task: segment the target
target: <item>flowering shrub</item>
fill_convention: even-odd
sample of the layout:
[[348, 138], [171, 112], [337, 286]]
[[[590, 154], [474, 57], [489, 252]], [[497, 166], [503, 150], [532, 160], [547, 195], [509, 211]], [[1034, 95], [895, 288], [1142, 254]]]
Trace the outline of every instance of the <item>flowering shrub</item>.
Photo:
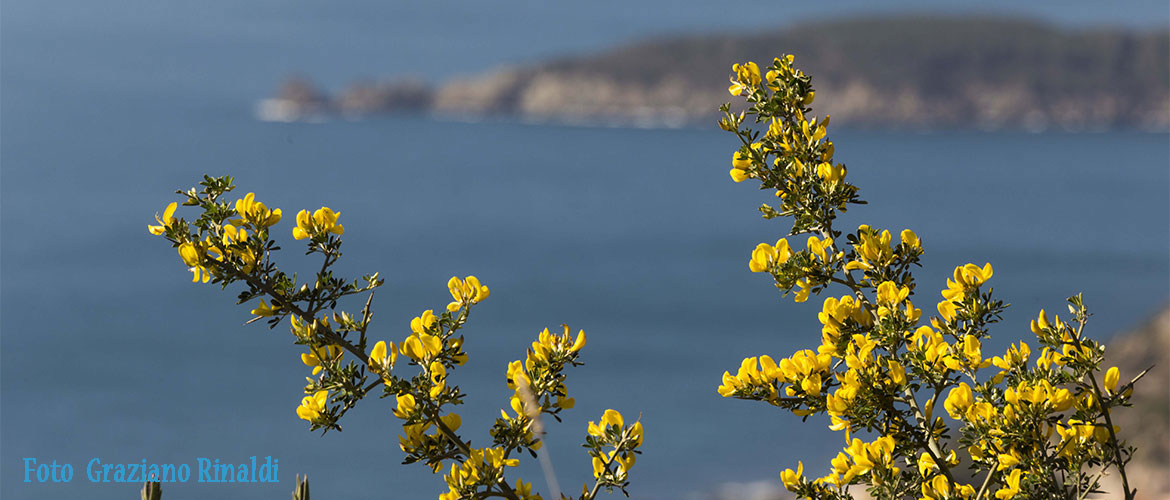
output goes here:
[[[515, 500], [541, 499], [528, 482], [506, 479], [507, 468], [517, 466], [522, 451], [536, 457], [543, 444], [542, 414], [558, 419], [560, 412], [575, 406], [565, 387], [565, 368], [580, 365], [578, 355], [587, 342], [583, 330], [574, 335], [566, 324], [559, 335], [542, 330], [523, 359], [508, 364], [505, 378], [514, 395], [490, 428], [491, 446], [475, 448], [459, 434], [463, 421], [450, 407], [461, 404], [466, 396], [453, 382], [452, 372], [468, 360], [461, 332], [474, 308], [490, 296], [490, 290], [474, 276], [453, 277], [446, 283], [453, 300], [437, 313], [428, 309], [410, 321], [410, 333], [400, 342], [375, 341], [371, 334], [373, 292], [385, 282], [376, 273], [351, 281], [334, 275], [331, 269], [339, 259], [345, 227], [339, 223], [340, 214], [327, 207], [297, 213], [292, 237], [306, 243], [307, 253], [321, 255], [322, 265], [311, 280], [300, 282], [280, 269], [273, 259], [279, 249], [270, 230], [282, 221], [282, 210], [269, 208], [251, 193], [229, 204], [223, 197], [234, 188], [230, 177], [205, 177], [200, 187], [183, 192], [183, 205], [196, 207], [202, 211], [193, 222], [174, 216], [179, 203], [171, 203], [147, 230], [170, 241], [196, 282], [243, 286], [238, 303], [256, 301], [252, 321], [266, 321], [271, 329], [287, 320], [294, 342], [306, 348], [300, 359], [312, 371], [295, 415], [309, 423], [311, 430], [340, 430], [339, 419], [371, 393], [397, 402], [392, 414], [401, 420], [400, 446], [405, 455], [404, 463], [423, 462], [436, 473], [444, 472], [449, 491], [439, 496], [441, 500], [499, 497]], [[626, 491], [629, 471], [641, 446], [643, 430], [640, 421], [627, 425], [620, 412], [607, 410], [598, 423], [590, 422], [584, 446], [592, 458], [593, 486], [583, 485], [580, 499], [593, 499], [601, 489]], [[350, 295], [367, 294], [363, 307], [355, 314], [339, 309], [339, 303]]]
[[[1122, 385], [1117, 368], [1100, 371], [1105, 347], [1083, 335], [1089, 315], [1079, 295], [1068, 299], [1068, 320], [1041, 312], [1031, 326], [1037, 352], [1023, 339], [1000, 356], [985, 358], [981, 344], [1006, 307], [986, 285], [993, 275], [992, 264], [958, 266], [942, 291], [936, 316], [925, 318], [911, 299], [921, 300], [912, 271], [923, 253], [923, 243], [912, 230], [902, 230], [896, 242], [889, 230], [862, 225], [847, 235], [833, 226], [836, 214], [861, 201], [844, 165], [834, 161], [834, 145], [827, 137], [828, 118], [808, 118], [815, 95], [810, 78], [794, 67], [792, 55], [776, 59], [763, 75], [756, 63], [734, 64], [729, 93], [746, 98], [746, 111], [734, 113], [724, 104], [720, 126], [738, 137], [741, 146], [733, 154], [730, 175], [736, 183], [751, 179], [779, 197], [777, 206], [760, 206], [764, 218], [789, 217], [794, 221], [788, 237], [759, 245], [750, 253], [749, 270], [770, 275], [778, 289], [801, 303], [834, 287], [844, 295], [826, 297], [818, 317], [822, 326], [821, 344], [778, 361], [767, 355], [745, 359], [734, 375], [726, 371], [717, 392], [726, 397], [762, 401], [804, 417], [825, 414], [831, 429], [844, 432], [845, 448], [831, 461], [824, 476], [805, 477], [803, 463], [780, 474], [784, 486], [802, 498], [851, 499], [850, 485], [863, 485], [874, 497], [939, 499], [1082, 498], [1098, 490], [1103, 473], [1119, 473], [1126, 498], [1134, 498], [1124, 468], [1134, 450], [1121, 441], [1110, 417], [1111, 409], [1127, 405], [1136, 377]], [[809, 234], [803, 244], [793, 236]]]

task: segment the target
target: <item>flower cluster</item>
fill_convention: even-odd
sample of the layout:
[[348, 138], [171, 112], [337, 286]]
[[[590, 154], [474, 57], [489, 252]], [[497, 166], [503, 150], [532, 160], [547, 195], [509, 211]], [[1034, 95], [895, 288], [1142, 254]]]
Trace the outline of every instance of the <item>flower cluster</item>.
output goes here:
[[589, 422], [585, 446], [592, 457], [593, 474], [596, 480], [595, 485], [591, 491], [586, 484], [582, 489], [582, 497], [593, 497], [600, 488], [604, 487], [608, 491], [617, 488], [627, 495], [628, 477], [629, 470], [634, 466], [643, 438], [643, 428], [640, 420], [627, 426], [622, 415], [614, 410], [608, 409], [604, 413], [599, 423]]
[[[298, 213], [292, 235], [295, 240], [307, 240], [308, 253], [322, 256], [321, 268], [311, 280], [302, 282], [280, 270], [272, 259], [278, 248], [269, 231], [281, 221], [281, 209], [270, 209], [251, 193], [231, 204], [221, 199], [233, 188], [231, 177], [205, 178], [201, 188], [186, 191], [184, 205], [200, 207], [204, 212], [192, 222], [174, 216], [179, 203], [171, 203], [147, 230], [170, 241], [197, 282], [245, 285], [238, 297], [241, 304], [256, 299], [252, 321], [265, 320], [272, 329], [287, 319], [294, 343], [305, 346], [300, 362], [312, 370], [295, 413], [315, 430], [341, 430], [338, 420], [368, 395], [378, 394], [395, 402], [393, 413], [403, 427], [398, 439], [406, 463], [423, 462], [436, 473], [446, 470], [447, 491], [439, 497], [444, 500], [500, 497], [515, 500], [541, 499], [528, 482], [507, 480], [506, 469], [519, 465], [518, 452], [527, 451], [535, 456], [543, 441], [542, 413], [559, 420], [558, 413], [575, 405], [565, 386], [565, 367], [581, 365], [577, 357], [587, 341], [583, 330], [571, 337], [568, 325], [561, 336], [541, 331], [524, 361], [507, 365], [507, 385], [515, 391], [509, 403], [515, 415], [503, 410], [491, 429], [492, 445], [478, 449], [459, 434], [463, 417], [450, 410], [467, 396], [452, 382], [453, 371], [468, 361], [461, 332], [473, 308], [489, 297], [490, 291], [476, 276], [452, 277], [447, 284], [452, 300], [439, 315], [429, 308], [409, 322], [409, 334], [399, 343], [369, 337], [373, 291], [384, 283], [376, 273], [351, 282], [335, 276], [332, 269], [340, 254], [344, 228], [339, 222], [340, 214], [327, 207]], [[593, 488], [586, 487], [580, 499], [594, 499], [600, 488], [625, 490], [628, 471], [641, 440], [641, 423], [624, 428], [620, 414], [609, 411], [600, 432], [592, 422], [586, 447], [595, 460]], [[349, 295], [368, 293], [364, 306], [354, 315], [339, 308], [339, 302]], [[606, 455], [599, 454], [599, 446], [613, 447]], [[595, 458], [603, 456], [600, 474]]]
[[[773, 244], [761, 243], [750, 253], [749, 271], [770, 274], [779, 290], [802, 302], [834, 285], [848, 293], [824, 299], [820, 313], [821, 343], [815, 350], [804, 349], [777, 363], [768, 354], [744, 359], [735, 375], [725, 371], [718, 391], [721, 396], [763, 401], [804, 417], [824, 413], [831, 429], [845, 432], [845, 448], [829, 465], [827, 475], [807, 480], [802, 463], [779, 474], [784, 487], [805, 498], [852, 498], [848, 485], [865, 485], [874, 497], [940, 499], [1079, 498], [1099, 488], [1101, 475], [1113, 468], [1121, 477], [1126, 496], [1133, 498], [1123, 468], [1133, 450], [1119, 440], [1109, 410], [1126, 404], [1134, 380], [1122, 386], [1116, 367], [1101, 373], [1104, 348], [1082, 333], [1088, 314], [1079, 296], [1068, 299], [1073, 321], [1051, 319], [1042, 311], [1031, 327], [1042, 350], [1033, 363], [1030, 345], [1020, 341], [999, 357], [985, 358], [982, 345], [1006, 306], [986, 285], [993, 276], [992, 264], [957, 266], [942, 292], [936, 315], [925, 319], [913, 301], [918, 289], [912, 271], [924, 253], [921, 238], [909, 229], [896, 233], [864, 224], [848, 235], [834, 228], [837, 213], [861, 202], [844, 166], [833, 160], [834, 148], [827, 131], [828, 119], [807, 118], [814, 95], [810, 78], [793, 67], [793, 56], [776, 58], [762, 78], [755, 62], [734, 65], [730, 93], [747, 99], [747, 110], [735, 114], [724, 104], [720, 127], [736, 135], [741, 145], [733, 154], [731, 176], [736, 183], [754, 179], [781, 199], [778, 207], [761, 206], [764, 218], [793, 217], [791, 232]], [[878, 435], [870, 443], [853, 436], [860, 431]], [[761, 132], [748, 127], [750, 122], [762, 125]], [[808, 233], [803, 245], [793, 238]]]

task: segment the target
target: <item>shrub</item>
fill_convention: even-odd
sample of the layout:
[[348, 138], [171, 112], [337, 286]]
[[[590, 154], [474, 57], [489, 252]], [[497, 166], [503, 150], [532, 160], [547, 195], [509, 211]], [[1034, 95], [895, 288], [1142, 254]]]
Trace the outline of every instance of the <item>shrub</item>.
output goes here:
[[[818, 317], [822, 326], [821, 344], [778, 361], [766, 355], [744, 359], [736, 374], [725, 372], [718, 392], [724, 396], [765, 402], [804, 417], [826, 415], [830, 429], [844, 432], [845, 447], [831, 462], [825, 476], [806, 478], [802, 462], [780, 474], [785, 487], [803, 498], [852, 499], [848, 485], [863, 485], [873, 497], [943, 499], [1080, 498], [1098, 490], [1102, 475], [1113, 469], [1120, 475], [1127, 499], [1134, 496], [1124, 470], [1133, 450], [1120, 440], [1109, 411], [1127, 404], [1136, 378], [1122, 385], [1117, 368], [1100, 371], [1105, 347], [1083, 335], [1089, 315], [1080, 295], [1068, 299], [1068, 320], [1041, 312], [1031, 326], [1037, 352], [1022, 339], [1001, 356], [985, 358], [981, 346], [1006, 306], [986, 285], [993, 275], [992, 264], [958, 266], [941, 293], [936, 316], [926, 319], [911, 299], [920, 299], [913, 272], [923, 252], [923, 242], [912, 230], [902, 230], [896, 242], [889, 230], [862, 225], [848, 235], [833, 226], [836, 215], [861, 202], [857, 187], [848, 182], [846, 166], [834, 161], [834, 146], [827, 136], [828, 119], [808, 118], [815, 96], [810, 77], [794, 67], [792, 55], [775, 59], [762, 75], [757, 63], [734, 64], [729, 93], [746, 98], [746, 109], [736, 114], [725, 104], [719, 127], [736, 135], [741, 145], [733, 154], [730, 174], [735, 183], [751, 179], [780, 198], [777, 206], [760, 206], [764, 218], [791, 218], [791, 231], [774, 244], [761, 243], [750, 253], [749, 270], [769, 274], [782, 294], [793, 292], [796, 303], [838, 288], [844, 295], [826, 297]], [[808, 234], [803, 244], [793, 237]]]
[[[185, 197], [182, 204], [202, 210], [193, 222], [174, 216], [178, 203], [172, 203], [148, 230], [169, 240], [197, 282], [217, 284], [223, 289], [238, 283], [244, 286], [237, 299], [240, 304], [258, 300], [251, 321], [266, 321], [271, 329], [287, 321], [294, 342], [306, 348], [300, 359], [312, 371], [295, 414], [315, 430], [341, 430], [339, 420], [370, 394], [395, 400], [394, 416], [401, 420], [400, 446], [405, 455], [404, 463], [423, 462], [436, 473], [445, 472], [448, 491], [439, 497], [443, 500], [501, 497], [516, 500], [540, 499], [529, 484], [518, 478], [513, 482], [505, 477], [507, 468], [516, 466], [523, 451], [536, 458], [543, 444], [542, 414], [559, 420], [559, 413], [574, 406], [574, 399], [567, 395], [565, 368], [581, 365], [578, 357], [587, 340], [583, 330], [574, 335], [566, 324], [560, 334], [541, 331], [524, 360], [508, 364], [505, 378], [514, 395], [490, 428], [491, 447], [475, 448], [460, 433], [464, 426], [460, 415], [450, 410], [467, 397], [453, 381], [453, 372], [467, 361], [462, 332], [474, 308], [490, 296], [490, 290], [474, 276], [452, 277], [446, 285], [453, 300], [437, 313], [428, 309], [410, 321], [411, 334], [399, 343], [376, 340], [370, 331], [374, 291], [385, 283], [376, 273], [352, 281], [335, 275], [332, 268], [339, 260], [345, 227], [339, 222], [340, 214], [326, 207], [298, 212], [291, 236], [306, 245], [307, 254], [321, 256], [321, 267], [310, 280], [302, 281], [280, 269], [273, 259], [279, 249], [270, 230], [282, 220], [282, 210], [268, 208], [251, 193], [229, 205], [224, 196], [234, 188], [231, 177], [204, 177], [201, 187], [177, 192]], [[640, 422], [626, 423], [619, 411], [607, 410], [598, 423], [590, 422], [584, 446], [592, 459], [594, 485], [584, 485], [580, 499], [593, 499], [601, 489], [624, 491], [644, 433]], [[363, 294], [367, 297], [358, 313], [347, 312], [338, 306], [349, 296]]]

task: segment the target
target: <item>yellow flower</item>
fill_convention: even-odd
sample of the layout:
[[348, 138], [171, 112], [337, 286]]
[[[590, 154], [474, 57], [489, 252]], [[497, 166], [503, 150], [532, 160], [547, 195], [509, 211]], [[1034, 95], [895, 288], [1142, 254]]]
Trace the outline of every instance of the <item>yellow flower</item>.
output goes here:
[[817, 171], [818, 176], [824, 180], [831, 186], [839, 183], [844, 180], [847, 172], [845, 165], [841, 164], [833, 165], [826, 162], [818, 164]]
[[961, 344], [962, 350], [962, 354], [965, 359], [967, 367], [973, 370], [984, 368], [991, 365], [991, 360], [984, 361], [981, 356], [981, 342], [974, 336], [969, 334], [964, 336]]
[[891, 236], [888, 230], [878, 233], [867, 225], [860, 225], [859, 230], [859, 242], [854, 248], [863, 261], [851, 262], [846, 266], [846, 270], [859, 269], [871, 269], [875, 266], [886, 265], [893, 257], [893, 252], [890, 246]]
[[945, 401], [944, 406], [948, 413], [953, 419], [958, 420], [963, 419], [965, 411], [973, 404], [973, 395], [970, 387], [965, 383], [961, 383], [956, 387], [951, 389]]
[[437, 317], [433, 314], [433, 310], [428, 309], [422, 313], [422, 315], [411, 320], [410, 327], [413, 332], [417, 334], [424, 334], [434, 327], [437, 321]]
[[391, 342], [388, 347], [386, 341], [378, 341], [372, 349], [367, 363], [379, 371], [387, 371], [393, 367], [396, 361], [397, 355], [397, 347]]
[[541, 495], [532, 493], [532, 487], [531, 483], [526, 483], [521, 479], [518, 478], [514, 490], [517, 496], [521, 500], [542, 500]]
[[344, 227], [336, 223], [341, 213], [332, 211], [329, 207], [321, 207], [310, 216], [308, 210], [301, 210], [296, 216], [297, 226], [293, 230], [294, 239], [298, 240], [313, 237], [319, 234], [328, 233], [339, 235], [344, 234]]
[[[192, 282], [200, 282], [207, 283], [211, 277], [211, 272], [204, 264], [207, 250], [203, 246], [188, 242], [184, 242], [178, 247], [178, 251], [183, 262], [190, 267], [187, 269], [193, 273], [193, 277]], [[218, 252], [213, 246], [212, 250]]]
[[1115, 392], [1119, 379], [1119, 371], [1117, 367], [1112, 367], [1107, 370], [1104, 379], [1105, 388], [1107, 392], [1111, 394]]
[[807, 241], [806, 246], [811, 255], [815, 255], [817, 257], [823, 262], [827, 262], [828, 258], [827, 250], [831, 249], [833, 243], [833, 239], [826, 239], [822, 242], [817, 236], [810, 236]]
[[432, 361], [428, 368], [429, 373], [428, 378], [432, 385], [429, 391], [429, 393], [432, 398], [436, 398], [445, 388], [446, 369], [444, 365], [438, 361]]
[[920, 241], [917, 235], [911, 230], [906, 229], [901, 232], [901, 240], [902, 244], [910, 248], [915, 249], [920, 248]]
[[532, 343], [532, 348], [529, 354], [529, 361], [547, 362], [554, 356], [578, 352], [586, 344], [586, 338], [583, 330], [579, 331], [575, 339], [571, 336], [570, 327], [566, 324], [562, 324], [563, 332], [560, 336], [550, 333], [547, 327], [540, 333], [537, 340]]
[[592, 460], [592, 465], [594, 477], [599, 479], [603, 476], [606, 471], [606, 465], [601, 458], [595, 456]]
[[624, 425], [624, 421], [622, 415], [614, 409], [607, 409], [604, 413], [599, 425], [591, 420], [588, 424], [588, 433], [596, 437], [604, 438], [609, 427], [616, 427], [620, 433]]
[[509, 388], [512, 389], [517, 389], [520, 384], [527, 385], [531, 385], [531, 381], [527, 374], [524, 372], [523, 362], [517, 360], [510, 363], [507, 368], [506, 380]]
[[604, 413], [601, 422], [607, 427], [614, 426], [620, 428], [624, 427], [624, 421], [622, 416], [618, 411], [611, 409], [607, 409]]
[[416, 401], [412, 394], [401, 394], [396, 396], [397, 407], [393, 412], [396, 417], [404, 420], [409, 419], [416, 409]]
[[740, 151], [733, 152], [733, 158], [732, 165], [733, 169], [746, 170], [752, 166], [752, 161], [751, 156]]
[[1014, 345], [1010, 346], [1003, 357], [997, 357], [993, 359], [993, 365], [1004, 370], [1009, 370], [1015, 367], [1026, 365], [1030, 354], [1030, 348], [1025, 342], [1021, 341], [1018, 346]]
[[731, 79], [732, 85], [728, 88], [730, 95], [740, 95], [744, 90], [756, 87], [760, 84], [761, 80], [759, 69], [757, 64], [753, 62], [748, 62], [742, 65], [738, 64], [733, 64], [732, 71], [736, 74]]
[[161, 235], [165, 232], [166, 228], [174, 222], [173, 214], [177, 207], [177, 203], [172, 201], [166, 208], [161, 218], [160, 219], [156, 212], [156, 221], [160, 224], [156, 226], [152, 225], [148, 225], [148, 231], [154, 235]]
[[722, 378], [722, 384], [717, 388], [717, 392], [724, 397], [730, 397], [744, 385], [743, 383], [733, 376], [727, 371], [725, 371]]
[[957, 308], [955, 304], [947, 299], [938, 303], [937, 308], [940, 315], [945, 321], [953, 321], [957, 313]]
[[998, 465], [996, 470], [1001, 471], [1013, 467], [1019, 464], [1020, 462], [1019, 458], [1011, 454], [999, 454], [997, 458]]
[[891, 382], [896, 386], [903, 386], [906, 382], [906, 372], [904, 366], [895, 360], [888, 358], [887, 362], [889, 369], [889, 377]]
[[734, 182], [738, 183], [743, 181], [749, 178], [749, 174], [745, 170], [736, 168], [732, 168], [729, 173]]
[[798, 461], [798, 469], [794, 472], [791, 468], [787, 469], [781, 473], [781, 479], [786, 488], [791, 491], [796, 491], [803, 479], [803, 465], [802, 461]]
[[987, 262], [982, 268], [970, 263], [963, 266], [956, 267], [953, 274], [953, 279], [948, 279], [948, 289], [943, 291], [942, 294], [945, 299], [951, 301], [958, 301], [963, 299], [967, 293], [974, 290], [980, 285], [992, 277], [993, 271], [991, 264]]
[[924, 498], [933, 499], [943, 499], [951, 496], [951, 484], [945, 475], [938, 475], [932, 480], [922, 482], [921, 487]]
[[995, 497], [1000, 500], [1007, 500], [1016, 496], [1020, 491], [1020, 482], [1022, 477], [1023, 471], [1018, 469], [1012, 471], [1006, 479], [1004, 486], [995, 493]]
[[929, 453], [923, 452], [916, 463], [921, 476], [925, 478], [928, 477], [929, 472], [938, 468], [936, 463]]
[[402, 344], [400, 348], [401, 352], [416, 361], [430, 360], [442, 350], [442, 342], [439, 337], [427, 334], [418, 334], [416, 333], [409, 336]]
[[235, 205], [236, 212], [242, 217], [242, 220], [231, 221], [233, 225], [250, 224], [258, 228], [265, 228], [273, 226], [281, 220], [281, 209], [270, 210], [262, 203], [255, 200], [254, 193], [249, 193], [242, 199], [238, 199]]
[[[586, 345], [587, 339], [585, 334], [583, 330], [579, 330], [574, 342], [569, 349], [570, 352], [577, 352], [581, 349]], [[568, 334], [568, 326], [564, 325], [566, 330], [565, 333], [566, 337]]]
[[322, 364], [324, 360], [333, 360], [335, 361], [341, 357], [343, 353], [340, 347], [335, 345], [330, 345], [322, 349], [311, 349], [309, 353], [305, 353], [301, 354], [302, 362], [307, 366], [314, 367], [312, 374], [315, 375], [323, 369]]
[[254, 309], [250, 311], [253, 315], [261, 317], [270, 317], [276, 314], [280, 309], [279, 305], [277, 305], [270, 307], [268, 303], [261, 298], [260, 304]]
[[448, 288], [454, 300], [447, 307], [448, 312], [455, 312], [465, 305], [475, 304], [487, 298], [490, 294], [489, 288], [480, 284], [479, 280], [474, 276], [469, 276], [462, 281], [457, 277], [452, 277], [448, 283]]
[[319, 391], [311, 396], [307, 396], [302, 399], [301, 405], [297, 408], [296, 413], [300, 418], [311, 422], [316, 420], [325, 409], [328, 397], [328, 391]]
[[178, 253], [185, 264], [191, 267], [199, 265], [202, 260], [202, 255], [200, 249], [195, 244], [188, 242], [183, 242], [178, 248]]
[[749, 269], [753, 272], [761, 272], [769, 270], [773, 265], [785, 263], [793, 254], [786, 239], [782, 239], [778, 240], [774, 247], [765, 243], [761, 243], [753, 250], [751, 258], [749, 262]]
[[800, 289], [795, 296], [794, 299], [795, 302], [800, 303], [807, 301], [811, 291], [811, 287], [809, 282], [807, 278], [801, 278], [795, 283]]
[[639, 420], [632, 425], [628, 431], [628, 435], [633, 442], [634, 447], [636, 448], [641, 446], [643, 441], [643, 433], [644, 435], [643, 426]]
[[877, 300], [879, 307], [877, 313], [879, 317], [885, 317], [896, 311], [897, 307], [908, 298], [910, 291], [908, 287], [899, 287], [894, 282], [886, 281], [877, 286]]
[[515, 467], [519, 465], [519, 459], [504, 459], [505, 451], [503, 448], [487, 448], [482, 450], [472, 450], [471, 456], [469, 460], [474, 462], [481, 461], [487, 464], [494, 469], [499, 469], [503, 467]]

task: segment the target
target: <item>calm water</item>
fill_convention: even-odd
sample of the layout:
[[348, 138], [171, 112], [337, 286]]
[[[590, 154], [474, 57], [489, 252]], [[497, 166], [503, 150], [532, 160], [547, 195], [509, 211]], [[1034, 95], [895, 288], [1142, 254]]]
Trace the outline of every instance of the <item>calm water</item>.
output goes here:
[[[839, 449], [840, 436], [758, 404], [722, 399], [715, 392], [720, 374], [751, 354], [782, 356], [819, 342], [818, 300], [799, 305], [779, 298], [767, 279], [747, 272], [746, 260], [755, 243], [775, 240], [789, 226], [760, 219], [754, 209], [770, 197], [726, 177], [734, 138], [716, 130], [639, 130], [438, 122], [420, 117], [286, 126], [254, 122], [248, 108], [297, 59], [282, 54], [309, 13], [299, 10], [267, 22], [244, 22], [261, 1], [239, 12], [139, 10], [94, 29], [85, 17], [111, 14], [6, 3], [0, 162], [0, 442], [0, 497], [133, 499], [137, 484], [90, 484], [83, 475], [87, 461], [194, 464], [197, 456], [237, 463], [270, 455], [280, 461], [279, 485], [167, 485], [167, 498], [287, 498], [295, 473], [310, 473], [315, 493], [340, 498], [434, 498], [444, 485], [423, 466], [402, 467], [390, 401], [370, 400], [346, 417], [342, 434], [314, 435], [293, 415], [307, 371], [285, 330], [243, 325], [249, 308], [232, 305], [234, 294], [191, 283], [172, 249], [144, 231], [153, 216], [204, 173], [236, 175], [241, 195], [249, 191], [288, 214], [326, 204], [340, 211], [347, 230], [343, 270], [353, 275], [379, 270], [388, 282], [376, 299], [375, 337], [398, 341], [408, 333], [409, 318], [447, 303], [446, 279], [474, 273], [494, 290], [466, 329], [471, 362], [452, 378], [472, 396], [461, 413], [473, 444], [487, 441], [486, 423], [507, 403], [504, 370], [541, 329], [567, 323], [590, 333], [584, 367], [571, 371], [568, 384], [579, 405], [552, 427], [549, 445], [563, 486], [572, 491], [589, 476], [589, 461], [578, 447], [588, 422], [612, 407], [646, 422], [646, 452], [634, 470], [634, 498], [669, 499], [712, 490], [725, 481], [772, 480], [799, 457], [815, 470]], [[918, 279], [929, 306], [955, 264], [993, 262], [1000, 297], [1014, 304], [988, 351], [1024, 334], [1037, 308], [1059, 309], [1066, 297], [1081, 290], [1097, 315], [1091, 333], [1101, 338], [1136, 324], [1168, 300], [1170, 141], [1165, 134], [930, 134], [834, 131], [839, 154], [870, 205], [855, 208], [842, 223], [916, 229], [929, 253]], [[338, 35], [353, 25], [340, 16], [314, 25], [326, 48], [301, 46], [324, 73], [358, 57], [344, 50], [377, 39], [366, 26], [347, 39]], [[23, 457], [73, 464], [76, 476], [69, 485], [23, 483]], [[429, 42], [402, 66], [456, 61], [461, 38], [447, 46]], [[277, 231], [288, 245], [287, 265], [312, 270], [293, 248], [288, 220]], [[538, 471], [523, 469], [523, 476], [544, 489]], [[495, 44], [497, 59], [520, 40]], [[637, 26], [621, 26], [613, 36], [631, 36]], [[212, 28], [180, 30], [181, 20]]]
[[[774, 240], [786, 226], [754, 216], [761, 193], [725, 179], [730, 137], [708, 130], [628, 130], [447, 123], [418, 119], [303, 125], [257, 124], [237, 110], [198, 108], [167, 117], [144, 108], [129, 116], [96, 110], [83, 132], [66, 140], [29, 127], [5, 130], [3, 193], [3, 493], [14, 498], [126, 498], [134, 486], [23, 484], [21, 457], [69, 462], [80, 468], [88, 459], [192, 463], [197, 456], [240, 462], [255, 454], [280, 459], [281, 485], [241, 487], [177, 485], [167, 490], [191, 499], [208, 493], [247, 498], [286, 496], [293, 473], [310, 472], [320, 492], [351, 497], [426, 498], [438, 491], [441, 481], [419, 467], [401, 467], [390, 402], [371, 400], [347, 417], [343, 434], [311, 435], [293, 414], [306, 370], [285, 331], [243, 325], [247, 308], [232, 306], [232, 295], [190, 283], [173, 250], [144, 232], [144, 224], [202, 171], [236, 174], [240, 185], [289, 213], [326, 204], [341, 211], [347, 230], [345, 270], [382, 272], [389, 282], [377, 298], [377, 337], [400, 341], [412, 316], [445, 303], [445, 279], [474, 272], [494, 289], [467, 329], [472, 361], [455, 376], [471, 397], [466, 409], [469, 431], [496, 412], [508, 396], [502, 372], [541, 328], [566, 322], [591, 334], [584, 367], [571, 372], [569, 386], [580, 403], [555, 430], [550, 446], [565, 484], [584, 482], [588, 462], [576, 447], [586, 424], [609, 406], [644, 419], [648, 437], [633, 491], [637, 498], [667, 498], [729, 482], [771, 478], [797, 456], [815, 459], [835, 454], [839, 437], [756, 404], [721, 399], [714, 391], [721, 373], [749, 354], [786, 355], [819, 339], [815, 300], [801, 305], [779, 300], [767, 280], [746, 271], [746, 258], [756, 242]], [[1027, 334], [1026, 321], [1039, 307], [1058, 308], [1066, 296], [1081, 290], [1098, 315], [1093, 331], [1099, 337], [1136, 323], [1167, 299], [1167, 139], [1159, 135], [907, 134], [840, 132], [840, 154], [871, 205], [854, 209], [847, 222], [913, 228], [923, 237], [929, 258], [919, 278], [925, 292], [940, 287], [953, 264], [993, 261], [1001, 297], [1014, 304], [997, 339]]]

